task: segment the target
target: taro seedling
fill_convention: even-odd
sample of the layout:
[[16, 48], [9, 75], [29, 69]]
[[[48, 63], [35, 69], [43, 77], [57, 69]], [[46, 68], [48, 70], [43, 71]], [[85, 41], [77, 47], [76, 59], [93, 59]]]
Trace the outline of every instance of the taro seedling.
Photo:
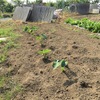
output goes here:
[[38, 55], [39, 54], [44, 56], [44, 59], [50, 51], [51, 53], [51, 50], [49, 49], [46, 49], [38, 51]]
[[47, 39], [47, 36], [44, 34], [42, 34], [38, 36], [37, 35], [36, 39], [42, 41]]
[[38, 27], [34, 26], [31, 27], [31, 28], [33, 31], [37, 31], [38, 29]]
[[52, 51], [49, 49], [45, 49], [37, 52], [39, 53], [37, 54], [43, 55], [43, 60], [45, 63], [50, 62], [49, 58], [47, 54]]
[[24, 32], [27, 32], [29, 28], [29, 26], [27, 26], [24, 28]]
[[33, 34], [31, 33], [38, 30], [38, 27], [34, 26], [31, 27], [27, 26], [24, 28], [24, 32], [27, 32]]
[[61, 60], [56, 60], [54, 61], [52, 67], [53, 65], [53, 69], [55, 69], [59, 67], [60, 67], [63, 73], [65, 71], [65, 67], [69, 68], [68, 67], [68, 62], [63, 59]]
[[44, 34], [42, 34], [38, 36], [37, 35], [36, 40], [39, 40], [41, 44], [41, 47], [45, 47], [43, 43], [43, 41], [47, 39], [47, 36]]

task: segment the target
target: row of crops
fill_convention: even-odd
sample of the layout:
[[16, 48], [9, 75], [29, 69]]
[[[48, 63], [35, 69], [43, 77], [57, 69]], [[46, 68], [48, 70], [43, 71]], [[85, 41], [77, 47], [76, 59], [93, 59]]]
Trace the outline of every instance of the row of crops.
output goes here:
[[76, 25], [80, 27], [82, 27], [94, 33], [100, 33], [100, 22], [98, 22], [92, 21], [86, 18], [84, 18], [80, 20], [75, 19], [71, 18], [69, 18], [64, 22], [71, 24], [72, 25]]

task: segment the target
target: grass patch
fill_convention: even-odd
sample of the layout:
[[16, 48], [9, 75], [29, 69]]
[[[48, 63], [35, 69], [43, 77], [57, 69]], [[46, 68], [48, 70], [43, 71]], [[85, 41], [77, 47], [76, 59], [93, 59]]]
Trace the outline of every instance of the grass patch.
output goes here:
[[0, 40], [0, 44], [3, 44], [7, 41]]
[[6, 54], [2, 54], [1, 56], [0, 54], [0, 63], [1, 63], [5, 62], [7, 58]]
[[16, 44], [12, 41], [8, 41], [2, 49], [2, 54], [0, 56], [0, 63], [4, 63], [6, 61], [7, 57], [7, 53], [10, 49], [15, 48], [19, 45]]
[[4, 38], [5, 37], [9, 39], [16, 39], [19, 35], [14, 33], [12, 28], [1, 28], [0, 31], [0, 38]]
[[[0, 56], [0, 63], [1, 63], [5, 62], [7, 58], [7, 54], [8, 50], [9, 50], [18, 46], [15, 42], [15, 41], [19, 36], [19, 35], [14, 33], [12, 28], [3, 28], [5, 29], [1, 28], [0, 31], [0, 36], [1, 38], [4, 37], [2, 38], [7, 37], [7, 40], [6, 41], [2, 41], [1, 39], [0, 44], [2, 44], [5, 46], [2, 48], [2, 54]], [[3, 44], [3, 43], [4, 43], [5, 44]]]
[[[3, 41], [2, 39], [0, 41], [0, 48], [1, 46], [0, 51], [0, 64], [5, 63], [5, 62], [7, 59], [8, 51], [14, 48], [18, 47], [18, 45], [16, 41], [17, 38], [21, 36], [22, 35], [18, 35], [18, 34], [14, 32], [13, 27], [15, 26], [9, 26], [11, 27], [6, 26], [2, 26], [4, 27], [0, 28], [0, 38], [4, 38], [5, 38], [7, 39]], [[0, 100], [11, 100], [15, 98], [18, 92], [22, 91], [22, 87], [16, 82], [13, 80], [12, 80], [10, 76], [6, 76], [6, 73], [5, 73], [1, 76], [0, 77]]]
[[0, 88], [4, 86], [5, 82], [5, 77], [3, 76], [1, 77], [0, 78]]
[[91, 34], [90, 37], [94, 39], [100, 39], [100, 36], [97, 34]]
[[22, 91], [22, 89], [21, 85], [20, 85], [14, 81], [10, 78], [5, 76], [1, 76], [0, 79], [0, 100], [10, 100], [14, 99], [17, 94], [18, 93]]
[[11, 87], [11, 91], [6, 91], [3, 95], [4, 100], [10, 100], [15, 98], [17, 93], [22, 91], [22, 87], [19, 85], [17, 84]]

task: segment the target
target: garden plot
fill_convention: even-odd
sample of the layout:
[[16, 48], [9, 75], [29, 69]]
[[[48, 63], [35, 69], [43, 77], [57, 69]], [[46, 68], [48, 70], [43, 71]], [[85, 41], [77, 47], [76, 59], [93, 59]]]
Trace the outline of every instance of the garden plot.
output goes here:
[[[9, 22], [1, 23], [0, 26], [2, 28], [9, 27], [9, 23], [10, 24], [12, 28], [9, 33], [13, 33], [14, 35], [18, 34], [20, 37], [16, 39], [12, 39], [15, 45], [17, 42], [17, 47], [15, 46], [6, 52], [7, 56], [6, 60], [1, 63], [0, 65], [0, 69], [1, 73], [0, 74], [0, 99], [3, 100], [12, 100], [10, 99], [19, 100], [73, 100], [99, 100], [100, 98], [100, 39], [91, 37], [90, 34], [95, 34], [97, 33], [92, 33], [87, 30], [83, 30], [77, 27], [74, 27], [68, 24], [60, 23], [59, 24], [55, 23], [29, 23], [25, 24], [11, 21]], [[79, 18], [81, 19], [81, 16], [76, 16], [74, 17]], [[4, 44], [0, 44], [0, 46], [4, 47], [5, 43]], [[1, 55], [2, 51], [0, 48], [0, 53]], [[55, 64], [57, 68], [53, 68]], [[6, 35], [8, 36], [6, 37], [10, 36], [12, 35]], [[67, 16], [68, 17], [71, 15]]]

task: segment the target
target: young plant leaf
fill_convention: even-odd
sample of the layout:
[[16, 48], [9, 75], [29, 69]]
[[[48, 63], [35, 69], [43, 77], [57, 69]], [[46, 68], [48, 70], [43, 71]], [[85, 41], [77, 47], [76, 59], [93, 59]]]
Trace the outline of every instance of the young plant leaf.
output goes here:
[[24, 29], [25, 32], [27, 32], [29, 28], [27, 25]]
[[65, 68], [63, 67], [61, 67], [62, 72], [65, 71]]
[[37, 31], [38, 29], [38, 27], [34, 26], [31, 28], [33, 31]]
[[36, 36], [36, 40], [41, 40], [42, 39], [41, 36]]
[[66, 67], [68, 64], [68, 62], [64, 60], [61, 60], [61, 67]]
[[54, 64], [52, 65], [54, 69], [55, 69], [61, 65], [61, 64], [60, 60], [56, 60], [52, 63]]
[[66, 66], [68, 65], [68, 62], [64, 60], [62, 60], [61, 63], [61, 70], [64, 71]]
[[64, 71], [66, 66], [68, 65], [68, 62], [64, 60], [56, 60], [52, 63], [54, 64], [52, 65], [54, 69], [59, 68], [57, 67], [61, 67], [61, 70]]
[[45, 49], [40, 51], [39, 50], [38, 54], [44, 55], [48, 54], [51, 50], [49, 49]]
[[47, 36], [45, 34], [41, 34], [41, 35], [43, 39], [43, 40], [47, 39]]

